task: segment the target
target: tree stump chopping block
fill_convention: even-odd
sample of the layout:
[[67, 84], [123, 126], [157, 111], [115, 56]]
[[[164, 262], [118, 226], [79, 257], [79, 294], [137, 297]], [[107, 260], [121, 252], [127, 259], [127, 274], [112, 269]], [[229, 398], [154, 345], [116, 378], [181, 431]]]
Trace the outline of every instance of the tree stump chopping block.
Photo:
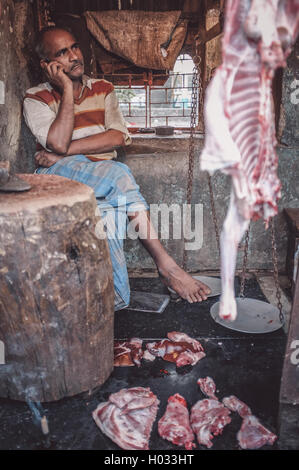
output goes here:
[[112, 268], [107, 240], [101, 236], [101, 220], [96, 214], [96, 199], [90, 187], [56, 175], [19, 175], [33, 187], [27, 193], [0, 193], [0, 343], [6, 356], [0, 365], [0, 396], [18, 400], [53, 401], [99, 387], [108, 377], [113, 369], [114, 291]]

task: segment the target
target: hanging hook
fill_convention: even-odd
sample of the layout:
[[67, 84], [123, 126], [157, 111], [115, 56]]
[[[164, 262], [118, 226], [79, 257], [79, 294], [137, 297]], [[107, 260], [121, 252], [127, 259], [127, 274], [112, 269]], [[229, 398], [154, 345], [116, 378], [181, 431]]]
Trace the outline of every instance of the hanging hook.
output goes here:
[[198, 40], [196, 40], [195, 43], [195, 55], [193, 57], [193, 63], [198, 69], [201, 63], [201, 57], [199, 51], [199, 44], [200, 44]]

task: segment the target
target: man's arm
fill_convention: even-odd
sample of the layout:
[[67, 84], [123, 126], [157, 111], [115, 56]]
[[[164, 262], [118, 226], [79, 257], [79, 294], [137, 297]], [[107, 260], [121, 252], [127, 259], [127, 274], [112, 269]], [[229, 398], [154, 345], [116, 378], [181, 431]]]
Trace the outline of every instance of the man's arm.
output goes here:
[[62, 98], [56, 118], [52, 123], [49, 130], [46, 143], [48, 148], [59, 155], [65, 155], [67, 152], [70, 145], [74, 126], [74, 103], [73, 86], [72, 82], [66, 74], [64, 73], [61, 65], [55, 62], [51, 62], [44, 67], [44, 68], [50, 82], [60, 88], [62, 92]]
[[35, 157], [36, 164], [46, 167], [50, 167], [51, 166], [62, 158], [68, 156], [80, 154], [89, 154], [89, 155], [106, 152], [118, 146], [124, 145], [125, 138], [123, 133], [113, 129], [84, 138], [72, 141], [67, 153], [63, 155], [54, 152], [48, 152], [45, 150], [38, 152]]
[[116, 147], [127, 145], [132, 142], [131, 141], [124, 119], [120, 110], [118, 100], [115, 91], [113, 90], [105, 97], [105, 125], [106, 131], [86, 137], [78, 139], [72, 141], [66, 154], [68, 156], [78, 154], [90, 155], [102, 153], [113, 150]]
[[111, 151], [116, 147], [125, 145], [125, 141], [124, 134], [118, 130], [111, 129], [106, 131], [93, 135], [72, 141], [70, 144], [65, 156], [69, 156], [79, 154], [89, 155]]

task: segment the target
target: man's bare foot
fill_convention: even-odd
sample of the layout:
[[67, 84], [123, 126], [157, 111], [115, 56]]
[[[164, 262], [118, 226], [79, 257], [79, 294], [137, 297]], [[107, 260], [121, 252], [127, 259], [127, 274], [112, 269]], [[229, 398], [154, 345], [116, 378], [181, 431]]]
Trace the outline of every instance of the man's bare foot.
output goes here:
[[172, 260], [168, 263], [163, 265], [158, 265], [158, 269], [162, 282], [168, 287], [172, 289], [177, 293], [184, 299], [191, 303], [196, 302], [200, 302], [207, 299], [207, 295], [211, 292], [210, 288], [203, 283], [195, 279], [181, 268]]

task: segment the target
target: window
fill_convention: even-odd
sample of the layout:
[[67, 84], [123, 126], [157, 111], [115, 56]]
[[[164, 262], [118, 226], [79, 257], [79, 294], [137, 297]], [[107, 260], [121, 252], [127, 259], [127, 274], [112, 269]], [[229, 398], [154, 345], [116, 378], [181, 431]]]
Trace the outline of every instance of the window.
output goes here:
[[165, 75], [150, 74], [145, 74], [143, 84], [136, 84], [137, 82], [131, 75], [127, 81], [129, 85], [117, 85], [117, 77], [104, 77], [114, 82], [120, 105], [123, 114], [129, 128], [148, 128], [168, 125], [180, 129], [190, 129], [190, 121], [191, 99], [192, 94], [193, 60], [189, 55], [184, 54], [179, 56], [175, 64], [174, 70]]

